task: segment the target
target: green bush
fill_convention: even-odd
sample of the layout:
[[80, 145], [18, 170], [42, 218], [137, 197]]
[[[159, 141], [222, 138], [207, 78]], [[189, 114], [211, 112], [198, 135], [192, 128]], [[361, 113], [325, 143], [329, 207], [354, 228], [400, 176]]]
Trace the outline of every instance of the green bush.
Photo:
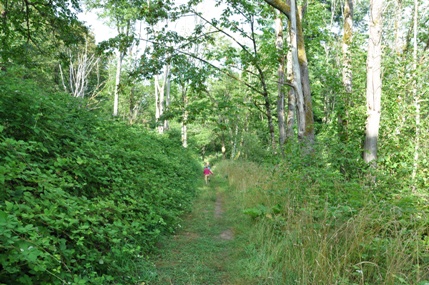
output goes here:
[[108, 120], [85, 110], [84, 101], [71, 98], [64, 94], [50, 94], [42, 90], [33, 82], [20, 79], [8, 78], [3, 74], [0, 78], [0, 217], [0, 284], [135, 284], [154, 272], [146, 260], [146, 253], [152, 249], [160, 235], [174, 231], [181, 214], [188, 210], [195, 193], [195, 184], [201, 168], [188, 152], [169, 140], [143, 130]]

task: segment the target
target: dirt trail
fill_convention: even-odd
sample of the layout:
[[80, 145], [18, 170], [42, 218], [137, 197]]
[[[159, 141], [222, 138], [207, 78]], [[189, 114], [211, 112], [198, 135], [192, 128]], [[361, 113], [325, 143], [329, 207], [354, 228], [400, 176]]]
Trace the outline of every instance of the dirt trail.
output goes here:
[[[224, 213], [223, 208], [224, 199], [222, 194], [218, 192], [216, 198], [214, 215], [216, 219], [220, 219], [222, 218]], [[234, 233], [232, 228], [229, 228], [225, 230], [220, 234], [220, 238], [224, 239], [225, 240], [230, 240], [234, 239]]]
[[145, 284], [204, 285], [222, 285], [245, 284], [237, 281], [238, 272], [236, 268], [237, 260], [242, 244], [237, 239], [236, 227], [234, 219], [237, 215], [231, 205], [227, 204], [228, 198], [224, 188], [218, 183], [212, 182], [208, 186], [202, 187], [200, 196], [194, 204], [194, 209], [183, 221], [182, 229], [173, 236], [162, 240], [159, 244], [159, 254], [155, 260], [157, 280]]

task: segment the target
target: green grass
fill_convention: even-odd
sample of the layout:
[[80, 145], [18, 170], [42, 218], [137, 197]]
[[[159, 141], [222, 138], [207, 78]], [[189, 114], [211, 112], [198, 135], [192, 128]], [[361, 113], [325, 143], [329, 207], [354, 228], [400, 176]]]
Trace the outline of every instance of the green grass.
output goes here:
[[[406, 208], [395, 206], [379, 200], [357, 184], [348, 182], [328, 173], [311, 173], [319, 177], [311, 181], [303, 170], [286, 169], [278, 171], [250, 163], [224, 161], [218, 164], [216, 170], [217, 176], [209, 186], [201, 187], [192, 213], [185, 217], [181, 230], [174, 236], [160, 241], [158, 254], [155, 260], [157, 279], [146, 284], [237, 285], [311, 285], [315, 284], [362, 285], [420, 285], [428, 283], [429, 275], [427, 270], [429, 262], [428, 246], [421, 238], [427, 216], [423, 213], [405, 212]], [[221, 234], [229, 231], [235, 235], [231, 240], [221, 238]], [[223, 213], [215, 215], [218, 205], [222, 205]]]
[[248, 284], [293, 285], [333, 284], [344, 285], [373, 285], [428, 284], [429, 274], [427, 270], [429, 262], [428, 248], [422, 239], [425, 228], [426, 214], [415, 210], [408, 204], [409, 208], [396, 206], [391, 202], [381, 200], [358, 184], [345, 181], [338, 176], [321, 169], [289, 169], [287, 165], [279, 170], [246, 162], [225, 162], [216, 173], [228, 173], [228, 180], [231, 193], [248, 215], [254, 218], [252, 227], [247, 233], [249, 242], [245, 252], [249, 257], [245, 262], [243, 275], [251, 276], [258, 281]]
[[173, 284], [178, 285], [182, 284], [197, 285], [208, 284], [212, 285], [221, 284], [257, 284], [242, 276], [245, 257], [246, 233], [251, 224], [248, 218], [241, 213], [232, 197], [224, 179], [220, 177], [215, 177], [208, 186], [204, 185], [199, 188], [199, 196], [195, 202], [192, 212], [185, 216], [181, 227], [175, 235], [163, 238], [158, 245], [158, 251], [154, 259], [156, 276], [153, 280], [147, 282], [147, 284]]

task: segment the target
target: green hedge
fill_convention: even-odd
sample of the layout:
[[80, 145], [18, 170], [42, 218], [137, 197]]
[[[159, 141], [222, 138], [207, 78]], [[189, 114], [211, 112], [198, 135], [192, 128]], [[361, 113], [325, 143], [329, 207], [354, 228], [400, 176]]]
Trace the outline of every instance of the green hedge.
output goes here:
[[82, 107], [85, 102], [71, 98], [64, 94], [50, 94], [28, 80], [8, 78], [3, 74], [0, 79], [0, 284], [135, 284], [142, 281], [153, 272], [146, 260], [146, 253], [152, 249], [160, 234], [173, 232], [179, 221], [178, 216], [188, 209], [195, 194], [195, 184], [200, 173], [200, 167], [190, 154], [175, 142], [140, 129], [102, 118]]

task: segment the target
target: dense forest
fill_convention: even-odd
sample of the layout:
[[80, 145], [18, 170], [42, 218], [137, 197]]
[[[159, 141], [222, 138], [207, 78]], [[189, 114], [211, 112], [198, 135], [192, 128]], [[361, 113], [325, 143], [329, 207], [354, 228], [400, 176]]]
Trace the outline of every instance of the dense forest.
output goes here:
[[[0, 284], [150, 284], [151, 278], [144, 268], [153, 268], [149, 256], [160, 236], [175, 233], [183, 213], [189, 211], [201, 185], [202, 164], [207, 161], [218, 164], [217, 173], [227, 180], [243, 208], [242, 215], [255, 223], [251, 236], [260, 256], [265, 256], [267, 262], [259, 262], [262, 276], [270, 276], [264, 284], [429, 284], [429, 215], [428, 203], [429, 85], [429, 5], [427, 1], [337, 0], [191, 0], [187, 1], [127, 0], [0, 0]], [[94, 30], [78, 16], [87, 12], [95, 14], [110, 29]], [[101, 33], [107, 40], [95, 41]]]

